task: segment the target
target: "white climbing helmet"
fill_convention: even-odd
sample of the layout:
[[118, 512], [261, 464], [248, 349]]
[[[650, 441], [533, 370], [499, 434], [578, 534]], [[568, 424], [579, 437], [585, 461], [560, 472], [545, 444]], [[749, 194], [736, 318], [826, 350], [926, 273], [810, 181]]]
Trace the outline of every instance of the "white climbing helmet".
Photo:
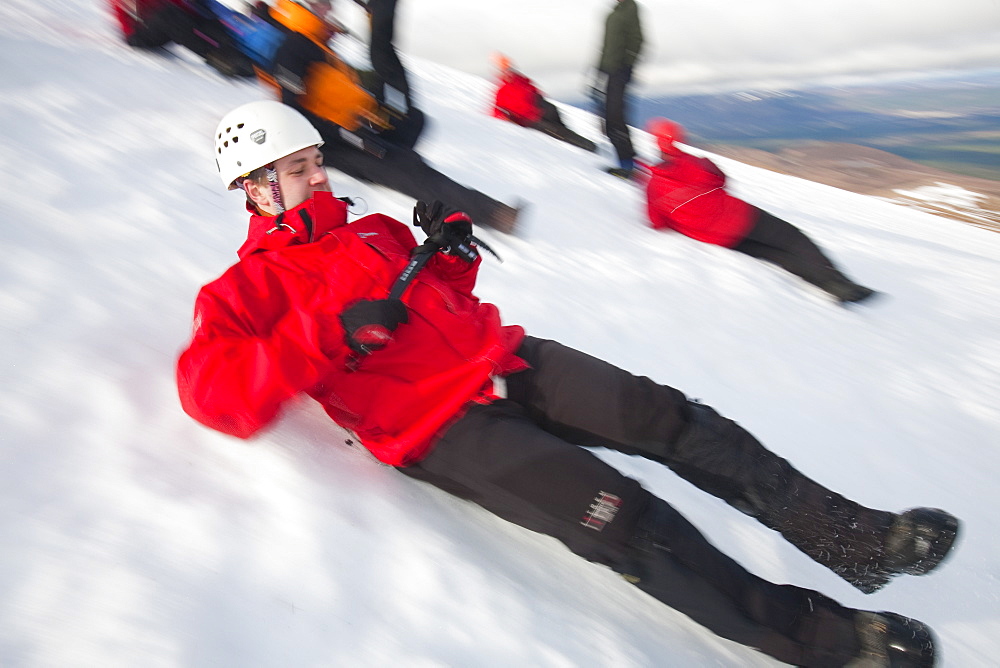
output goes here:
[[230, 190], [239, 188], [238, 179], [252, 171], [309, 146], [321, 146], [323, 141], [318, 131], [303, 115], [291, 107], [275, 100], [263, 100], [245, 104], [226, 114], [220, 122], [215, 135], [215, 160], [223, 183]]

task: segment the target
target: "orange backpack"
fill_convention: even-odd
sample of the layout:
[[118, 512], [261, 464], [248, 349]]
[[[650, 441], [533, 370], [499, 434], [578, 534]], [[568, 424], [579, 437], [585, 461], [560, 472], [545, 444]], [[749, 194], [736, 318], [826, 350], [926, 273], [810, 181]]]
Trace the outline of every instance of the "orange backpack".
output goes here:
[[[326, 61], [318, 61], [309, 65], [303, 83], [305, 90], [299, 101], [304, 109], [349, 131], [355, 131], [365, 122], [381, 129], [388, 127], [387, 114], [380, 106], [375, 98], [362, 86], [357, 72], [338, 57], [325, 43], [326, 33], [321, 19], [302, 6], [289, 0], [279, 0], [270, 11], [272, 17], [287, 28], [305, 36], [322, 49]], [[280, 99], [281, 89], [273, 75], [260, 68], [255, 68], [261, 82], [274, 88]]]

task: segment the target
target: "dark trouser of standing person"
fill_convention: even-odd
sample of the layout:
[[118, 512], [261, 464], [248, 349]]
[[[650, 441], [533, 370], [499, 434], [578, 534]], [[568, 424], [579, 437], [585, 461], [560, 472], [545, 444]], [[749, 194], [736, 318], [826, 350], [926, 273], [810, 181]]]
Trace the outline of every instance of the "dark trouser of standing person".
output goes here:
[[[821, 486], [763, 447], [751, 434], [707, 406], [690, 402], [680, 391], [634, 375], [558, 343], [527, 337], [518, 353], [532, 368], [506, 378], [507, 397], [489, 405], [475, 405], [445, 432], [427, 458], [400, 471], [472, 502], [515, 524], [554, 537], [583, 558], [609, 566], [639, 588], [721, 636], [758, 649], [790, 664], [838, 667], [866, 651], [872, 642], [860, 631], [870, 618], [817, 592], [788, 585], [776, 585], [753, 575], [713, 546], [672, 507], [579, 445], [604, 447], [665, 464], [682, 477], [780, 533], [796, 547], [862, 589], [871, 591], [888, 581], [885, 550], [897, 514], [863, 507]], [[916, 621], [881, 612], [876, 623], [904, 634], [912, 631], [921, 638], [909, 651], [932, 652], [930, 632]]]
[[394, 45], [394, 28], [397, 0], [368, 0], [366, 7], [370, 15], [370, 57], [372, 68], [381, 81], [381, 87], [376, 96], [381, 103], [401, 114], [406, 114], [412, 105], [412, 100], [406, 71], [401, 62]]
[[616, 152], [622, 170], [631, 171], [635, 154], [630, 135], [630, 131], [627, 124], [627, 109], [626, 92], [632, 76], [632, 66], [625, 66], [609, 74], [606, 85], [602, 123], [603, 130]]
[[531, 126], [531, 127], [562, 141], [591, 152], [596, 151], [596, 144], [575, 132], [566, 126], [556, 106], [551, 102], [539, 96], [538, 104], [542, 111], [542, 116], [540, 120]]
[[822, 289], [843, 302], [858, 302], [872, 296], [875, 292], [870, 289], [856, 284], [845, 276], [810, 238], [793, 225], [765, 211], [758, 209], [757, 219], [747, 236], [732, 249], [756, 258], [770, 262]]

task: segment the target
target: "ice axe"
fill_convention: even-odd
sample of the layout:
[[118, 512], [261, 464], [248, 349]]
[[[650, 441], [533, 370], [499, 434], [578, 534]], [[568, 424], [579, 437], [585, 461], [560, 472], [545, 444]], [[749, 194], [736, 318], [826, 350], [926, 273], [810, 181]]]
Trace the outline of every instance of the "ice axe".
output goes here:
[[[502, 262], [502, 258], [486, 243], [471, 233], [461, 239], [450, 232], [446, 224], [441, 231], [429, 237], [419, 246], [415, 247], [411, 253], [411, 258], [398, 277], [390, 291], [389, 299], [399, 299], [415, 276], [434, 255], [439, 252], [451, 253], [468, 263], [472, 263], [480, 256], [473, 244], [481, 247]], [[415, 220], [414, 225], [420, 226]], [[466, 214], [452, 214], [464, 216]]]

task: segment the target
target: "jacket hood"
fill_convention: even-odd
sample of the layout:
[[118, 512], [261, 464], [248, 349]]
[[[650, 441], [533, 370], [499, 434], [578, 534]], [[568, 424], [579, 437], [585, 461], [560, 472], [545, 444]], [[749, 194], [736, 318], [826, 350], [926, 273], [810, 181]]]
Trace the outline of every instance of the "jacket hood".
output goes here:
[[250, 219], [247, 239], [237, 253], [240, 259], [254, 253], [314, 242], [323, 235], [347, 224], [347, 204], [335, 197], [333, 193], [319, 190], [303, 203], [276, 216], [269, 216], [258, 214], [252, 215]]

